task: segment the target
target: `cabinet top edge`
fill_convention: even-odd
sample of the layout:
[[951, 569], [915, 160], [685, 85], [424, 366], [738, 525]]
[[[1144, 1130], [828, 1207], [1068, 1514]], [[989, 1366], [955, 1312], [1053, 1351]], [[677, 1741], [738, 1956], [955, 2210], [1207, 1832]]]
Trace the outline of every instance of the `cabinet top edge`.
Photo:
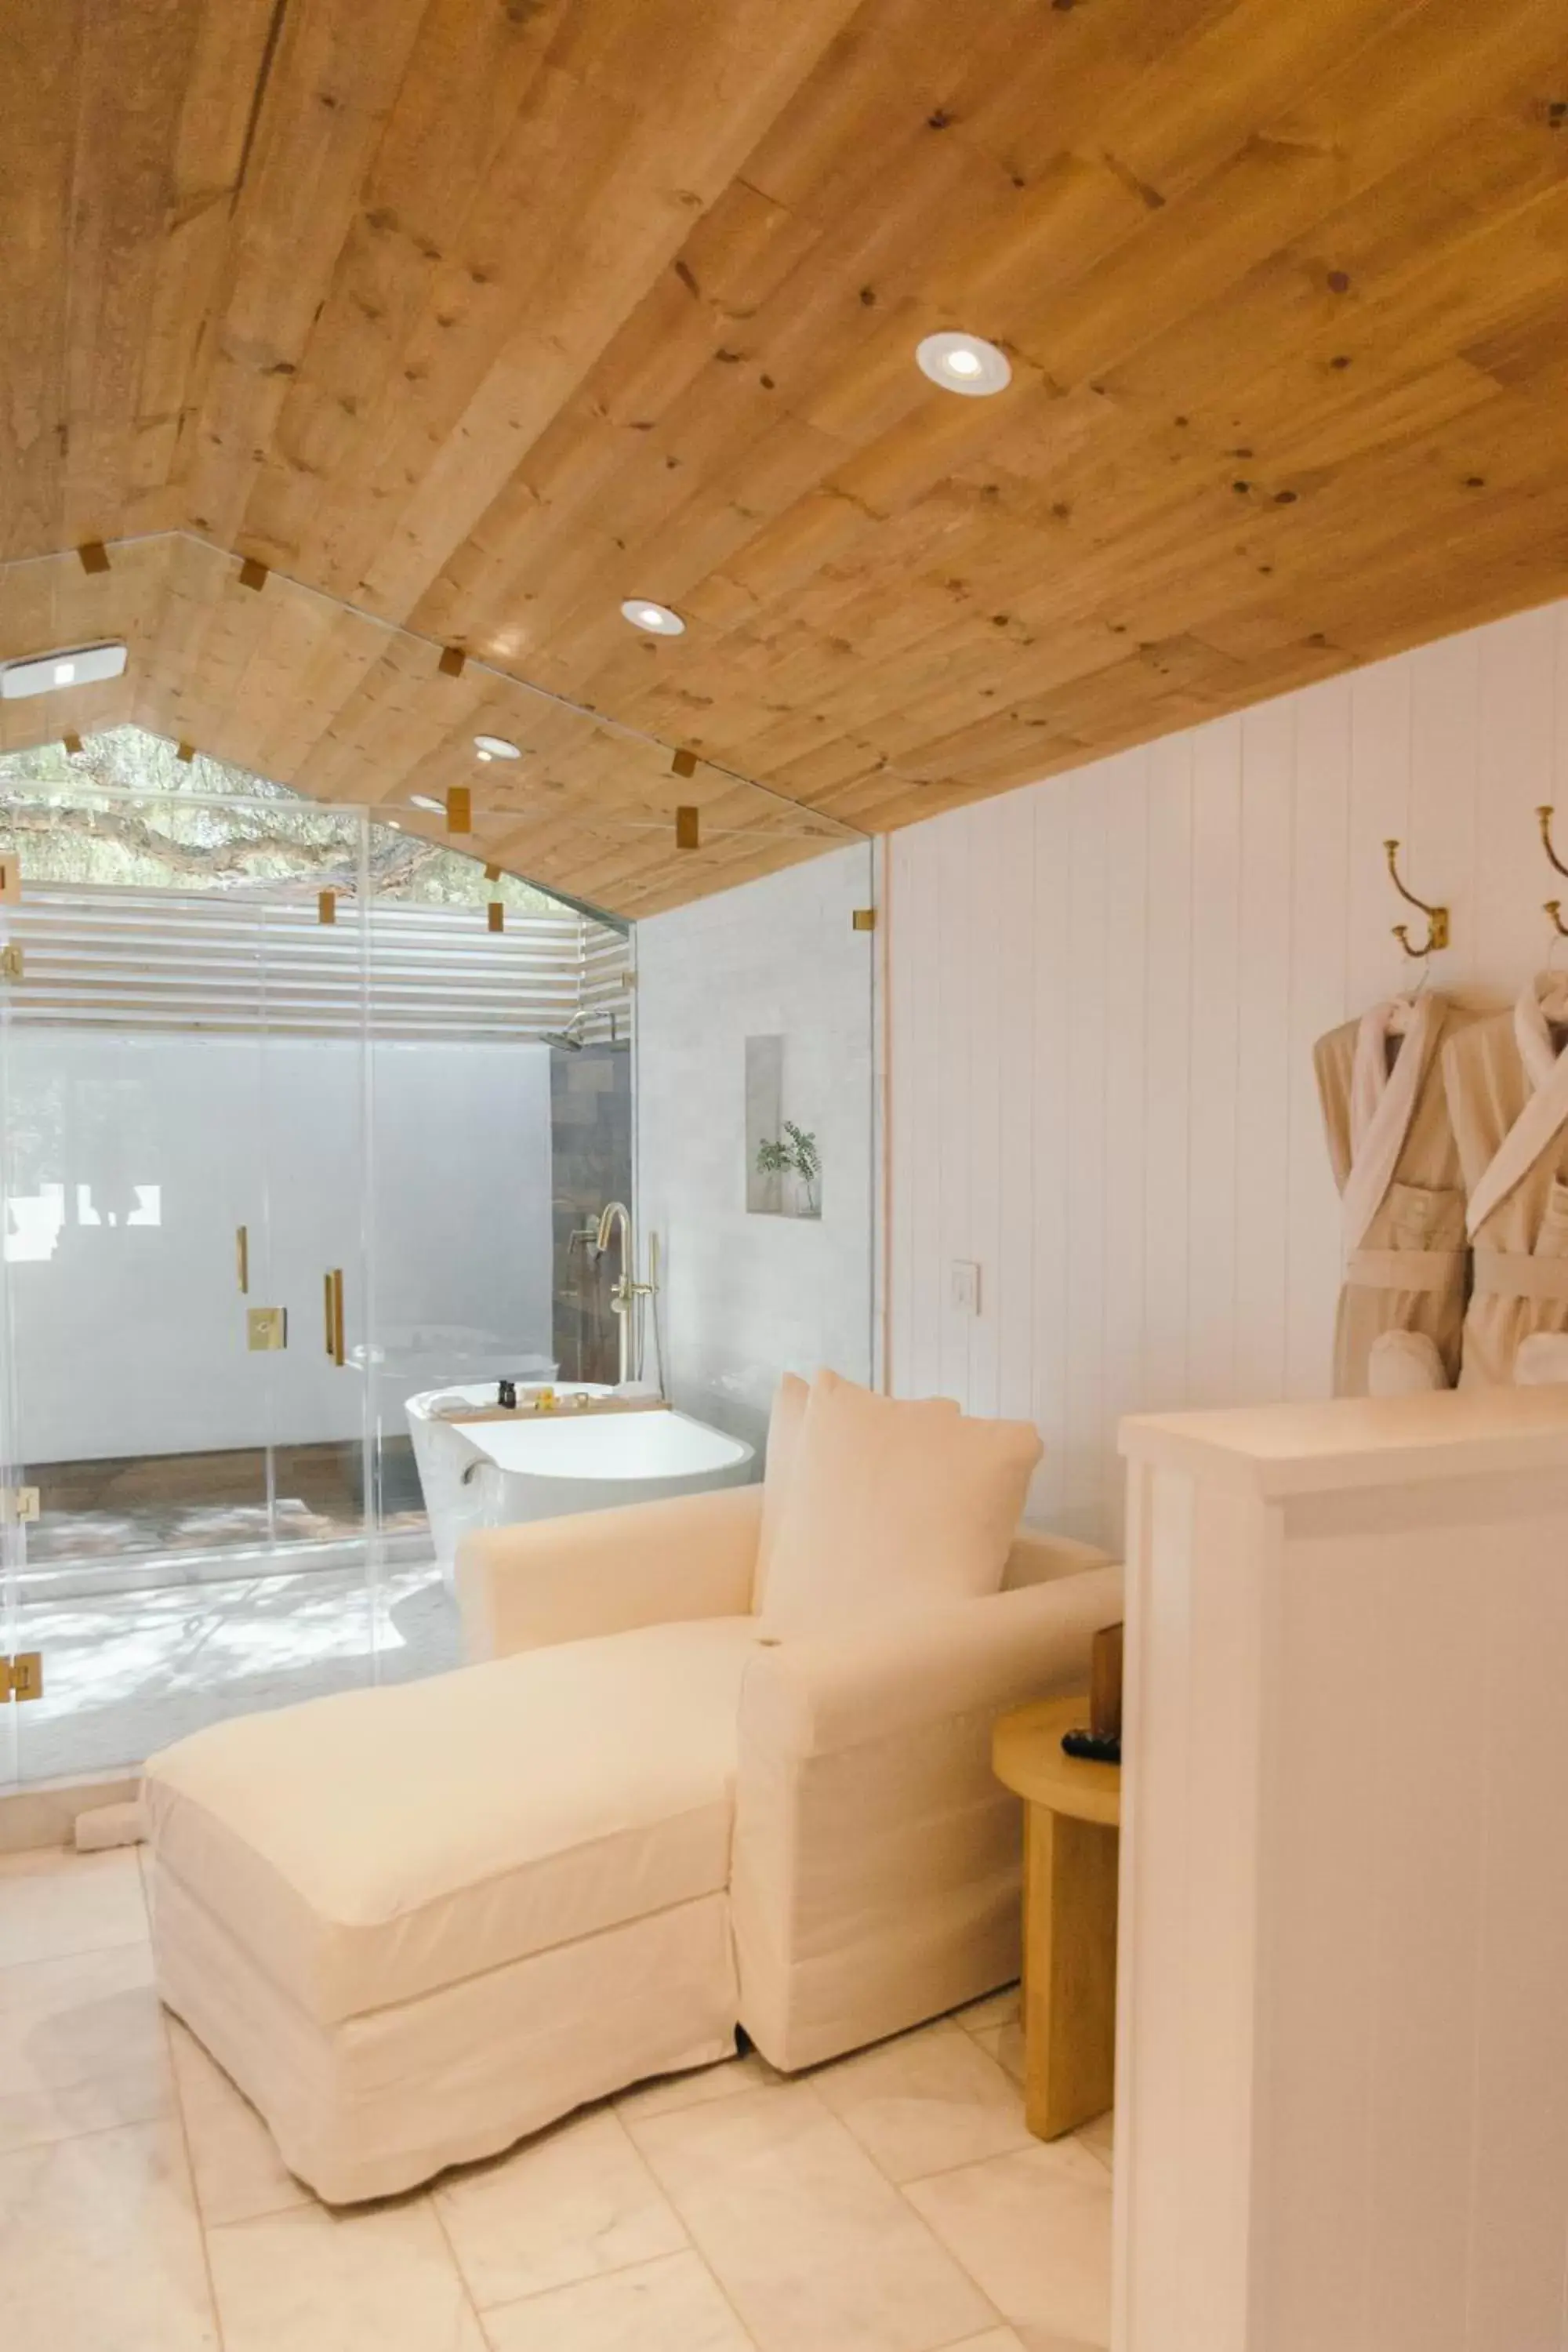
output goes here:
[[1267, 1498], [1425, 1481], [1568, 1471], [1568, 1387], [1447, 1392], [1380, 1400], [1358, 1399], [1129, 1416], [1120, 1424], [1119, 1451], [1131, 1462], [1182, 1471]]

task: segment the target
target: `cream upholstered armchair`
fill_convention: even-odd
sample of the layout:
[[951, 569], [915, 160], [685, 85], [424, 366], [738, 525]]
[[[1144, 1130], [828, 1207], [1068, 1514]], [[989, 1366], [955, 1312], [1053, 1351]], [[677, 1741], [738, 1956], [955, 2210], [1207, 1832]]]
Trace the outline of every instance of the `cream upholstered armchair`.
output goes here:
[[1120, 1614], [1120, 1574], [1089, 1547], [1014, 1532], [1039, 1444], [1027, 1427], [967, 1421], [949, 1403], [893, 1404], [825, 1376], [780, 1391], [764, 1485], [490, 1531], [468, 1538], [457, 1568], [471, 1663], [447, 1675], [349, 1693], [212, 1726], [148, 1760], [144, 1782], [159, 1990], [266, 2117], [287, 2164], [332, 2203], [384, 2196], [500, 2148], [594, 2097], [725, 2056], [742, 2025], [774, 2064], [791, 2071], [893, 2032], [996, 1987], [1017, 1972], [1019, 1836], [1016, 1807], [989, 1770], [992, 1718], [1013, 1701], [1083, 1684], [1092, 1633]]
[[[773, 2065], [791, 2072], [894, 2032], [1005, 1984], [1019, 1972], [1018, 1808], [990, 1772], [990, 1727], [1009, 1704], [1086, 1686], [1091, 1635], [1121, 1613], [1121, 1570], [1094, 1546], [1025, 1529], [1014, 1539], [1001, 1591], [932, 1607], [904, 1620], [825, 1627], [818, 1634], [773, 1636], [760, 1617], [737, 1706], [730, 1905], [739, 1981], [738, 2021]], [[752, 1615], [764, 1490], [755, 1486], [481, 1533], [468, 1538], [458, 1562], [458, 1590], [469, 1656], [485, 1659], [658, 1624]]]

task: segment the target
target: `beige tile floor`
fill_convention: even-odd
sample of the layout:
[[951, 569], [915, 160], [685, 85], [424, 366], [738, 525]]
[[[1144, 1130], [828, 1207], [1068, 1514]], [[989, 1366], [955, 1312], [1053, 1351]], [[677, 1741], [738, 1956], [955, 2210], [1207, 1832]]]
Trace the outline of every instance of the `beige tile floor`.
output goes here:
[[785, 2082], [756, 2055], [639, 2088], [568, 2120], [493, 2162], [447, 2175], [431, 2190], [349, 2212], [330, 2212], [282, 2168], [260, 2120], [154, 1997], [138, 1856], [49, 1852], [0, 1858], [0, 2275], [5, 2280], [4, 2340], [32, 2352], [1086, 2352], [1109, 2341], [1110, 2118], [1047, 2147], [1023, 2126], [1016, 1996], [1005, 1993], [891, 2042]]

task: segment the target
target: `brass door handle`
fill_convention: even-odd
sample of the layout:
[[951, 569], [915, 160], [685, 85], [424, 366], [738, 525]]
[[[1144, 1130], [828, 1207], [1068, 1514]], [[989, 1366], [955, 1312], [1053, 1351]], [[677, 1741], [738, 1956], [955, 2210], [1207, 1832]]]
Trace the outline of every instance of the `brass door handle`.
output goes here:
[[328, 1357], [338, 1367], [342, 1367], [345, 1360], [345, 1337], [342, 1269], [330, 1270], [324, 1276], [325, 1345]]
[[237, 1280], [239, 1292], [248, 1294], [248, 1237], [247, 1227], [242, 1224], [237, 1228], [236, 1238]]

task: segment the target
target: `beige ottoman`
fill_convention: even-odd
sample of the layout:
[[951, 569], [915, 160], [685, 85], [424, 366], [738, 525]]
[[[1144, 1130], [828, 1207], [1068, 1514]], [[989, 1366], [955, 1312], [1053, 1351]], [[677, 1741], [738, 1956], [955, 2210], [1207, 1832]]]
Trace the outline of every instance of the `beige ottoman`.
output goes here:
[[211, 1727], [151, 1759], [145, 1776], [160, 1991], [267, 2119], [287, 2165], [329, 2202], [348, 2202], [406, 2189], [453, 2163], [492, 2154], [584, 2102], [649, 2075], [712, 2062], [733, 2050], [737, 2000], [727, 1899], [740, 1684], [757, 1636], [749, 1617], [646, 1627], [520, 1654], [422, 1683], [346, 1695]]

